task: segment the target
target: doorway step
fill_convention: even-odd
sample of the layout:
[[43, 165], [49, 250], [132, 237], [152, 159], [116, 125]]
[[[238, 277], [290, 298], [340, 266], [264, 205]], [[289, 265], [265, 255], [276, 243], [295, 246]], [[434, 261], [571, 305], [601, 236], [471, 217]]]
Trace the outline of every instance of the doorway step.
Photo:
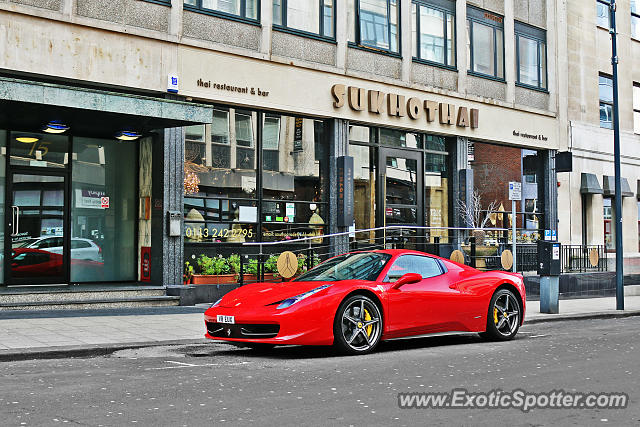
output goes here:
[[70, 286], [40, 287], [7, 287], [0, 289], [0, 311], [13, 310], [72, 310], [118, 308], [157, 307], [175, 306], [179, 305], [180, 298], [176, 296], [166, 296], [166, 287], [142, 285], [138, 286], [98, 285], [68, 285]]

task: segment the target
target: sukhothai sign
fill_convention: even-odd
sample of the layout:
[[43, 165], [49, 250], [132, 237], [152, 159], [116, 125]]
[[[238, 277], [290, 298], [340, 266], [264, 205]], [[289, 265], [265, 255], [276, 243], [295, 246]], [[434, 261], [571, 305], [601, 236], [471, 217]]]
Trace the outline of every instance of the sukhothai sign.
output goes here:
[[347, 104], [353, 111], [368, 111], [375, 114], [382, 114], [385, 109], [388, 116], [395, 117], [408, 117], [414, 120], [419, 120], [424, 116], [427, 122], [438, 122], [442, 125], [455, 125], [462, 128], [469, 127], [473, 129], [478, 128], [479, 110], [474, 108], [468, 108], [463, 106], [457, 107], [453, 104], [420, 99], [416, 97], [405, 98], [405, 96], [392, 93], [386, 93], [374, 90], [368, 90], [358, 87], [336, 84], [331, 87], [334, 108], [341, 108]]

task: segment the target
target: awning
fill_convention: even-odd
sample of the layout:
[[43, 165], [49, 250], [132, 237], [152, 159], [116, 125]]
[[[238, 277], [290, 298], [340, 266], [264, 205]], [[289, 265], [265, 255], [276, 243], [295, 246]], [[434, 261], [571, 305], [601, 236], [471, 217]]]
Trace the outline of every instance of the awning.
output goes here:
[[10, 78], [0, 77], [0, 128], [20, 130], [31, 130], [35, 126], [41, 126], [52, 120], [60, 120], [71, 127], [72, 132], [88, 135], [113, 135], [115, 130], [129, 129], [144, 133], [151, 130], [205, 123], [211, 123], [213, 110], [211, 106], [148, 96], [137, 95]]
[[581, 173], [581, 183], [580, 194], [601, 194], [604, 192], [600, 186], [596, 175], [588, 173]]
[[[615, 196], [615, 177], [611, 176], [603, 175], [603, 196]], [[631, 197], [634, 195], [630, 188], [629, 184], [626, 178], [621, 177], [621, 197]]]

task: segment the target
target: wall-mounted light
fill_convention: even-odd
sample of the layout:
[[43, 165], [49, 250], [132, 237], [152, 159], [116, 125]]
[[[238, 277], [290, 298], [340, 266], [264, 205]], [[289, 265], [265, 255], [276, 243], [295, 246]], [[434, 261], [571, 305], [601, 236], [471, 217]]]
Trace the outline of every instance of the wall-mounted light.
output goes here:
[[128, 130], [124, 130], [117, 133], [116, 132], [115, 138], [121, 141], [132, 141], [136, 140], [141, 137], [141, 134], [137, 132]]
[[42, 131], [47, 133], [54, 134], [58, 134], [66, 132], [70, 127], [67, 125], [59, 121], [55, 120], [49, 122], [43, 127]]
[[24, 143], [34, 143], [41, 139], [33, 135], [29, 135], [21, 134], [22, 135], [18, 135], [14, 138], [19, 142]]

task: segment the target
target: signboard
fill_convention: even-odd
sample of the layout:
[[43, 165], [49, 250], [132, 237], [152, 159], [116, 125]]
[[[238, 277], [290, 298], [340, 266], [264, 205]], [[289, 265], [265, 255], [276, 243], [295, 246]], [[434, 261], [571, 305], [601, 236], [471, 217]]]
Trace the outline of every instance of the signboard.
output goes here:
[[167, 91], [173, 93], [178, 93], [179, 88], [178, 83], [178, 76], [171, 74], [168, 75], [167, 84]]
[[552, 250], [552, 259], [555, 260], [559, 260], [560, 258], [560, 245], [558, 244], [554, 244]]
[[354, 221], [354, 159], [350, 156], [341, 156], [337, 158], [338, 198], [338, 214], [337, 225], [340, 227], [348, 227], [352, 225]]
[[293, 151], [296, 152], [303, 151], [303, 119], [297, 116], [295, 119], [293, 147]]
[[140, 280], [146, 282], [150, 282], [151, 280], [150, 271], [150, 267], [151, 247], [145, 246], [141, 246], [141, 263]]
[[544, 240], [549, 241], [551, 240], [552, 233], [551, 235], [551, 230], [545, 230], [544, 233]]
[[522, 199], [521, 183], [519, 182], [509, 182], [509, 200], [514, 201], [518, 201]]
[[281, 253], [277, 260], [277, 266], [278, 272], [281, 276], [285, 278], [289, 278], [295, 275], [298, 269], [298, 261], [296, 255], [290, 251], [286, 251]]
[[104, 196], [100, 198], [101, 202], [101, 208], [109, 208], [110, 202], [109, 197]]
[[552, 230], [552, 234], [551, 239], [553, 241], [557, 241], [557, 234], [556, 230]]

